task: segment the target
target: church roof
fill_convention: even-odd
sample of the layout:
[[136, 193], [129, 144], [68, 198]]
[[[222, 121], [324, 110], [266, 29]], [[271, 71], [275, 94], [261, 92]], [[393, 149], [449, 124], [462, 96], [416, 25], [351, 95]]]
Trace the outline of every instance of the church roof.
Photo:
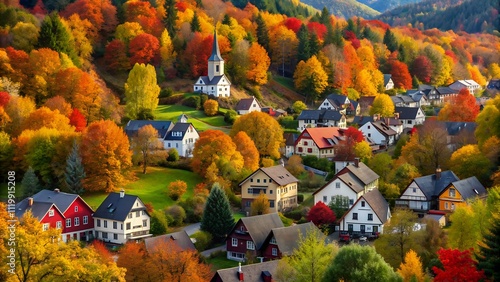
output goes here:
[[216, 30], [214, 30], [214, 37], [213, 42], [212, 53], [208, 60], [209, 61], [223, 61], [223, 59], [220, 53], [217, 37]]

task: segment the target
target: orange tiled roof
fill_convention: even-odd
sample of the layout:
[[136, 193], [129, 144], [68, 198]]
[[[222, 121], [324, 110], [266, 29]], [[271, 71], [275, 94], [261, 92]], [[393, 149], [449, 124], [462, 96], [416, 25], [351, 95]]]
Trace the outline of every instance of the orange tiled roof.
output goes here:
[[319, 127], [317, 128], [306, 128], [303, 137], [306, 137], [306, 133], [308, 133], [310, 137], [315, 143], [318, 147], [320, 149], [328, 148], [333, 147], [334, 144], [328, 141], [334, 139], [332, 138], [336, 136], [339, 137], [343, 135], [339, 132], [340, 128], [336, 127]]

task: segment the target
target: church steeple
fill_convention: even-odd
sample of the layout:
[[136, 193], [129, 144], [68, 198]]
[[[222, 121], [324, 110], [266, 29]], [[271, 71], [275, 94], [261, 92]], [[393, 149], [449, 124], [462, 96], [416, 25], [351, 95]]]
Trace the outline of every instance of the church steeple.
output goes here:
[[212, 53], [208, 60], [208, 74], [209, 80], [211, 80], [216, 76], [220, 76], [224, 74], [224, 61], [221, 55], [217, 38], [216, 29], [214, 29], [214, 36], [212, 49]]

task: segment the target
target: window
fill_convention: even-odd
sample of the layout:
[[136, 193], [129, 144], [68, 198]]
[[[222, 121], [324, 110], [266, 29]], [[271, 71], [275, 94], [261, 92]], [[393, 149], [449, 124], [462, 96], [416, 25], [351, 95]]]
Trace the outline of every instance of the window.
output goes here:
[[352, 218], [353, 220], [357, 220], [358, 218], [358, 213], [353, 213]]
[[273, 194], [273, 190], [271, 188], [270, 190], [270, 194]]
[[271, 241], [270, 239], [270, 244], [277, 244], [275, 237], [272, 237]]
[[61, 229], [62, 227], [62, 222], [61, 221], [57, 221], [56, 226], [57, 229]]
[[327, 196], [323, 196], [323, 202], [326, 203], [327, 203]]
[[416, 193], [416, 188], [413, 188], [413, 193]]
[[249, 194], [253, 194], [253, 188], [248, 188], [248, 192]]
[[303, 152], [303, 148], [302, 147], [298, 147], [298, 152], [301, 153]]
[[116, 240], [118, 240], [118, 234], [114, 233], [113, 235], [113, 239]]
[[272, 179], [269, 179], [269, 183], [272, 183]]
[[361, 201], [361, 207], [365, 207], [365, 201]]
[[272, 255], [274, 256], [278, 256], [277, 248], [272, 248]]
[[371, 137], [371, 133], [368, 133], [368, 137]]
[[44, 223], [43, 226], [43, 231], [47, 231], [49, 228], [49, 224], [48, 223]]
[[340, 182], [336, 182], [335, 184], [335, 188], [340, 188]]
[[306, 141], [304, 141], [304, 145], [307, 146], [308, 144], [308, 142]]
[[251, 205], [251, 201], [246, 201], [245, 204], [246, 207], [250, 207]]
[[104, 220], [104, 228], [107, 228], [107, 220]]
[[140, 217], [140, 211], [136, 211], [136, 217]]
[[312, 153], [312, 148], [308, 148], [307, 151], [308, 153]]
[[450, 188], [449, 191], [449, 196], [454, 198], [456, 193], [455, 194], [455, 189], [454, 188]]
[[269, 200], [270, 208], [274, 208], [275, 204], [274, 205], [274, 200]]
[[80, 224], [79, 217], [75, 217], [74, 220], [74, 226], [79, 226]]
[[349, 205], [353, 205], [354, 201], [353, 199], [349, 199]]
[[255, 248], [253, 241], [247, 241], [247, 249], [250, 250], [254, 250]]
[[368, 221], [373, 221], [373, 214], [369, 213], [371, 214], [368, 214]]
[[144, 210], [142, 210], [142, 215], [146, 215], [146, 211]]
[[66, 220], [66, 227], [71, 227], [71, 219], [69, 218], [67, 219]]
[[123, 230], [123, 223], [120, 224], [121, 228], [119, 229]]
[[78, 212], [78, 206], [75, 206], [74, 208], [74, 212]]
[[234, 238], [232, 238], [232, 246], [236, 247], [237, 245], [238, 247], [238, 239]]
[[143, 220], [143, 224], [142, 225], [143, 227], [147, 227], [147, 220]]
[[132, 218], [132, 213], [129, 213], [128, 216], [129, 219]]
[[412, 121], [410, 120], [408, 120], [408, 124], [412, 124]]
[[99, 219], [97, 219], [97, 223], [96, 221], [97, 227], [101, 227], [101, 220]]
[[267, 181], [267, 179], [263, 179], [263, 182], [266, 183]]
[[102, 238], [107, 239], [108, 237], [108, 233], [106, 232], [102, 232]]
[[260, 183], [260, 179], [257, 179], [257, 183]]
[[219, 65], [216, 65], [216, 72], [219, 72]]
[[131, 223], [127, 223], [126, 226], [126, 230], [130, 230], [131, 228]]
[[52, 210], [49, 210], [49, 217], [55, 216], [54, 215], [54, 210], [50, 209]]
[[117, 222], [115, 221], [113, 221], [113, 229], [117, 229]]
[[253, 178], [252, 179], [251, 177], [250, 182], [253, 182]]
[[366, 127], [369, 129], [371, 129], [371, 126], [369, 125]]
[[445, 202], [445, 209], [448, 209], [449, 205], [448, 207], [448, 202]]
[[83, 216], [83, 223], [84, 225], [88, 224], [88, 216]]

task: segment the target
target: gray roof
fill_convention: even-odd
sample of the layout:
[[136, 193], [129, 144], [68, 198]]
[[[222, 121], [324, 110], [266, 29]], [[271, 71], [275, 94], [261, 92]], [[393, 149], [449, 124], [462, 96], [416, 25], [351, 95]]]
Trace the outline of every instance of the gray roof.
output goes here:
[[381, 221], [383, 223], [384, 223], [390, 218], [389, 205], [387, 201], [383, 196], [378, 189], [373, 189], [362, 196], [378, 217]]
[[149, 238], [147, 238], [144, 240], [147, 251], [150, 252], [161, 242], [166, 242], [169, 240], [174, 243], [179, 247], [181, 251], [186, 250], [190, 250], [197, 251], [193, 243], [188, 235], [183, 229], [182, 231], [167, 234]]
[[299, 116], [298, 115], [297, 120], [318, 120], [320, 119], [321, 110], [303, 110]]
[[397, 95], [395, 96], [390, 96], [390, 97], [394, 104], [403, 103], [415, 103], [415, 101], [412, 97], [405, 95]]
[[[242, 217], [240, 220], [244, 225], [255, 244], [256, 250], [260, 250], [263, 244], [271, 229], [280, 227], [284, 227], [283, 223], [279, 217], [278, 213], [272, 213], [268, 214], [248, 217]], [[237, 223], [234, 228], [236, 228]]]
[[16, 204], [16, 216], [21, 217], [27, 210], [31, 210], [34, 216], [40, 219], [43, 217], [53, 204], [63, 214], [70, 206], [79, 196], [77, 194], [73, 194], [62, 192], [55, 190], [48, 190], [44, 189], [32, 196], [33, 200], [33, 204], [30, 208], [28, 198], [24, 199], [20, 202]]
[[[214, 76], [212, 80], [210, 80], [208, 76], [200, 76], [199, 79], [202, 79], [205, 85], [217, 85], [222, 78], [226, 76], [223, 74], [224, 75]], [[228, 84], [230, 84], [229, 80], [227, 80]], [[194, 84], [198, 84], [197, 82]]]
[[33, 201], [33, 203], [31, 207], [29, 206], [29, 202], [28, 198], [26, 198], [16, 204], [15, 207], [15, 215], [17, 218], [21, 218], [27, 211], [31, 211], [32, 215], [39, 220], [41, 220], [47, 213], [54, 204], [50, 203], [42, 202], [37, 202]]
[[395, 107], [395, 113], [399, 113], [399, 118], [402, 119], [415, 119], [420, 108], [421, 107]]
[[[291, 255], [294, 250], [298, 248], [300, 242], [300, 238], [305, 238], [310, 231], [314, 229], [319, 230], [312, 222], [306, 222], [308, 223], [299, 224], [287, 227], [273, 228], [267, 238], [266, 243], [270, 241], [272, 237], [274, 237], [280, 251], [284, 255]], [[324, 235], [320, 231], [319, 234]]]
[[[379, 121], [372, 122], [372, 124], [379, 132], [385, 136], [392, 136], [397, 135], [397, 132], [394, 130], [387, 124], [383, 121]], [[388, 120], [389, 122], [391, 121], [389, 120]]]
[[[129, 213], [132, 211], [134, 204], [136, 200], [140, 200], [138, 196], [127, 194], [125, 194], [123, 198], [120, 198], [120, 193], [112, 192], [106, 198], [100, 205], [93, 215], [94, 218], [100, 218], [113, 220], [120, 221], [124, 221]], [[137, 210], [146, 210], [146, 207]]]
[[347, 96], [346, 95], [336, 94], [329, 94], [326, 98], [331, 104], [337, 108], [339, 108], [341, 109], [343, 105], [348, 104], [347, 100], [348, 100]]
[[238, 103], [235, 108], [237, 111], [240, 110], [248, 110], [251, 108], [254, 101], [258, 104], [259, 104], [257, 100], [253, 97], [249, 98], [247, 98], [239, 100]]
[[299, 135], [300, 134], [292, 133], [285, 132], [283, 135], [284, 137], [286, 147], [287, 146], [294, 146], [297, 139]]
[[[270, 261], [241, 266], [241, 270], [243, 274], [245, 282], [264, 282], [263, 275], [269, 275], [272, 277], [276, 276], [279, 259]], [[238, 271], [239, 267], [232, 267], [234, 268], [221, 269], [216, 272], [214, 276], [211, 280], [213, 282], [217, 281], [230, 282], [240, 282]]]
[[[354, 191], [357, 193], [364, 191], [364, 187], [359, 185], [358, 182], [358, 180], [352, 175], [348, 173], [347, 173], [336, 176], [340, 179]], [[334, 176], [333, 181], [335, 178]]]
[[[179, 122], [175, 124], [169, 132], [165, 135], [164, 140], [181, 140], [183, 139], [185, 134], [188, 129], [192, 124], [190, 123], [181, 123]], [[181, 136], [173, 136], [172, 132], [180, 132], [182, 133]]]
[[224, 61], [220, 53], [216, 31], [215, 29], [214, 31], [213, 40], [212, 51], [211, 55], [208, 60], [209, 61]]
[[468, 131], [466, 132], [474, 133], [478, 124], [475, 122], [444, 122], [448, 135], [454, 136], [463, 131], [464, 130]]
[[368, 122], [372, 122], [373, 120], [373, 116], [355, 116], [352, 123], [361, 126], [367, 123]]
[[485, 188], [474, 175], [471, 177], [450, 183], [460, 192], [460, 194], [464, 200], [468, 200], [469, 198], [486, 196], [487, 192]]
[[441, 172], [441, 176], [437, 179], [436, 174], [428, 175], [416, 178], [413, 181], [417, 184], [420, 189], [429, 201], [433, 197], [439, 195], [450, 183], [460, 180], [452, 171], [447, 170]]
[[436, 87], [436, 90], [439, 95], [453, 94], [457, 94], [458, 92], [449, 87]]
[[348, 170], [365, 185], [366, 185], [378, 179], [379, 175], [377, 174], [362, 162], [358, 162], [358, 165], [348, 164], [344, 169]]
[[125, 127], [125, 132], [127, 136], [132, 137], [136, 135], [139, 129], [146, 125], [152, 125], [158, 132], [159, 136], [157, 137], [162, 138], [163, 138], [168, 131], [173, 127], [173, 123], [170, 121], [163, 121], [141, 120], [130, 120]]
[[384, 86], [387, 85], [392, 76], [391, 74], [383, 74], [384, 78]]
[[343, 116], [341, 113], [335, 110], [322, 109], [320, 110], [303, 110], [299, 116], [298, 115], [297, 120], [315, 120], [319, 121], [326, 120], [334, 120], [339, 121]]
[[279, 185], [281, 186], [289, 184], [289, 183], [298, 182], [298, 179], [293, 176], [288, 170], [281, 165], [278, 165], [270, 167], [265, 167], [259, 168], [275, 182]]

